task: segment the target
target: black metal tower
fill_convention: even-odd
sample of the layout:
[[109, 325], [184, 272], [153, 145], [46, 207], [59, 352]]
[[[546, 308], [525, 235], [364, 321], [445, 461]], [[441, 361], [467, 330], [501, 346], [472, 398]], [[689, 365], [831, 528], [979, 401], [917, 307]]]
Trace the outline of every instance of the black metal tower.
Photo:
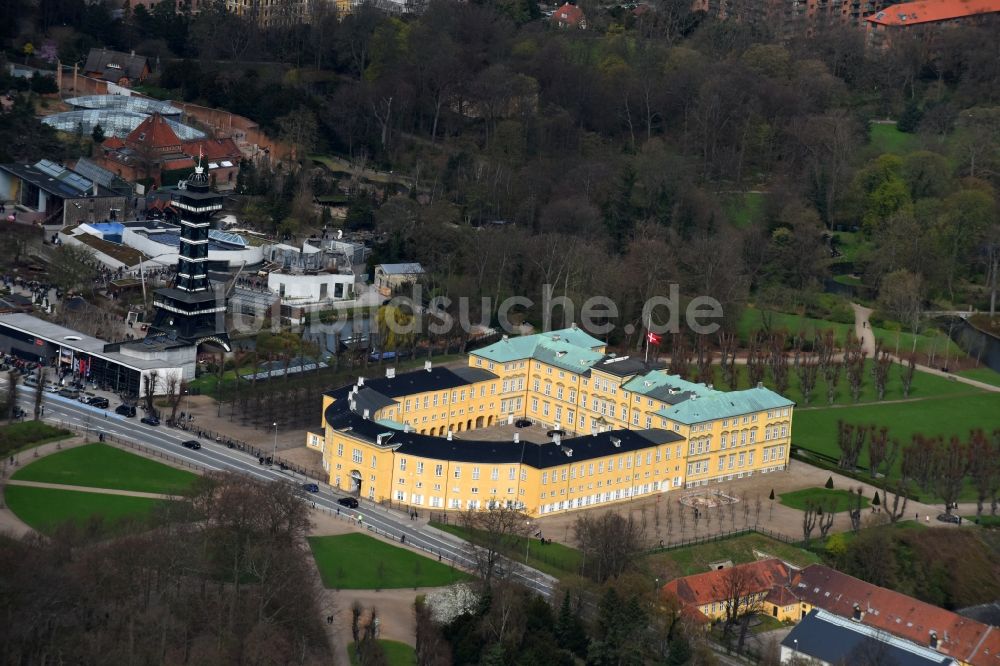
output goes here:
[[200, 164], [186, 182], [186, 186], [172, 194], [172, 206], [181, 213], [181, 233], [176, 283], [174, 287], [155, 290], [154, 304], [157, 309], [152, 325], [153, 332], [195, 344], [214, 341], [228, 351], [230, 347], [225, 325], [226, 299], [222, 291], [217, 295], [209, 280], [207, 273], [209, 234], [212, 214], [222, 209], [222, 196], [211, 190], [208, 178]]

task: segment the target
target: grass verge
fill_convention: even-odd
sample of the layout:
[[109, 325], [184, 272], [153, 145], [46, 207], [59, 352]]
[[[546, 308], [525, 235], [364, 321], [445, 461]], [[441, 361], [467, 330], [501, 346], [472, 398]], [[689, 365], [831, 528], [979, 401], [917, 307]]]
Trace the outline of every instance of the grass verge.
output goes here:
[[113, 524], [126, 520], [145, 520], [163, 500], [107, 494], [102, 494], [79, 491], [18, 486], [8, 486], [5, 493], [6, 502], [13, 513], [32, 528], [48, 535], [62, 524], [69, 521], [82, 525], [95, 516], [103, 518], [105, 522]]
[[[780, 494], [780, 503], [793, 509], [805, 510], [808, 503], [821, 506], [826, 512], [832, 505], [834, 513], [846, 511], [855, 506], [856, 494], [842, 489], [814, 488], [809, 488]], [[862, 497], [862, 508], [868, 508], [870, 503], [867, 498]]]
[[775, 540], [760, 534], [746, 534], [737, 537], [669, 550], [648, 555], [645, 559], [648, 568], [662, 580], [699, 573], [708, 572], [710, 563], [730, 560], [736, 564], [757, 561], [763, 555], [779, 558], [799, 567], [821, 562], [820, 556], [814, 552]]
[[[385, 663], [389, 666], [416, 666], [416, 654], [414, 648], [404, 643], [396, 641], [379, 639], [378, 642], [382, 648], [385, 656]], [[360, 666], [360, 661], [355, 644], [352, 643], [348, 645], [348, 654], [351, 666]]]
[[[559, 543], [546, 541], [542, 546], [540, 539], [519, 537], [513, 539], [502, 549], [501, 554], [514, 561], [524, 563], [527, 554], [527, 564], [533, 568], [560, 579], [564, 577], [579, 574], [583, 557], [580, 551]], [[483, 542], [483, 534], [479, 531], [457, 525], [432, 522], [433, 527], [459, 537], [474, 544]]]
[[196, 478], [195, 474], [174, 468], [101, 443], [93, 443], [63, 451], [44, 457], [20, 469], [12, 478], [19, 480], [156, 493], [178, 493], [190, 487]]
[[332, 589], [389, 589], [443, 586], [470, 579], [468, 575], [450, 566], [415, 553], [386, 543], [363, 534], [353, 533], [341, 535], [309, 538], [310, 546], [325, 586]]
[[0, 455], [10, 455], [27, 447], [37, 445], [70, 437], [73, 433], [67, 430], [51, 426], [43, 422], [31, 420], [0, 426]]

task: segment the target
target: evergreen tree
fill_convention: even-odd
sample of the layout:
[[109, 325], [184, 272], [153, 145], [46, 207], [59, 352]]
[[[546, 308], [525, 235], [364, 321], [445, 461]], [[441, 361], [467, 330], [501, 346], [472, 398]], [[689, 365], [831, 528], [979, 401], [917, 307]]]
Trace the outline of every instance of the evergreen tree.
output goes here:
[[101, 144], [105, 141], [106, 137], [105, 133], [102, 126], [98, 123], [93, 128], [91, 136], [93, 141], [97, 144]]
[[564, 596], [556, 623], [555, 631], [557, 642], [560, 647], [571, 651], [581, 657], [586, 655], [588, 639], [580, 615], [571, 609], [570, 596], [568, 590]]

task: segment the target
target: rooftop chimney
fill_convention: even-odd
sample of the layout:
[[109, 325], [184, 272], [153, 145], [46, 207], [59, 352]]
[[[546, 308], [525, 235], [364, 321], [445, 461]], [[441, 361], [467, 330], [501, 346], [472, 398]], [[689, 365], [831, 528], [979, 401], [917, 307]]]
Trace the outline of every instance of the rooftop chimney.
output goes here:
[[520, 443], [519, 433], [514, 433], [513, 437], [513, 441], [516, 445], [516, 443]]
[[505, 333], [502, 337], [502, 339], [505, 343], [506, 342], [509, 340], [509, 336], [506, 334]]
[[431, 372], [432, 368], [432, 363], [430, 360], [426, 360], [428, 361], [425, 361], [424, 366], [425, 371], [430, 372]]
[[364, 378], [363, 376], [359, 376], [357, 384], [358, 387], [364, 386]]
[[614, 447], [616, 448], [620, 448], [621, 446], [621, 442], [620, 438], [615, 437], [611, 437], [610, 440]]
[[448, 441], [452, 441], [453, 439], [453, 433], [450, 429], [447, 433], [446, 438]]
[[856, 603], [853, 606], [852, 620], [859, 622], [862, 620], [864, 614], [861, 610], [860, 604]]
[[369, 409], [365, 409], [363, 412], [363, 418], [365, 419], [369, 419], [370, 415], [370, 411]]
[[395, 378], [395, 368], [387, 368], [386, 371], [386, 377], [387, 379], [391, 379]]

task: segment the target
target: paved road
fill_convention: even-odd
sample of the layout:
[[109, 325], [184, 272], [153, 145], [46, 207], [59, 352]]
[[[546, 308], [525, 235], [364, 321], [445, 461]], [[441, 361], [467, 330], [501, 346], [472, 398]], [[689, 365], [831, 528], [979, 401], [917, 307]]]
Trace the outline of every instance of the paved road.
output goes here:
[[[264, 481], [282, 481], [297, 484], [312, 480], [293, 473], [260, 465], [257, 458], [242, 452], [202, 440], [203, 448], [197, 451], [186, 449], [180, 443], [193, 437], [192, 433], [164, 427], [151, 426], [120, 416], [109, 410], [98, 409], [51, 393], [44, 393], [44, 420], [54, 424], [60, 423], [92, 432], [94, 437], [102, 432], [133, 441], [210, 471], [234, 471]], [[344, 495], [334, 492], [327, 484], [320, 484], [320, 492], [308, 495], [306, 499], [323, 509], [360, 520], [362, 524], [376, 528], [387, 536], [398, 539], [405, 534], [407, 544], [430, 551], [465, 568], [473, 568], [466, 544], [434, 534], [422, 524], [363, 500], [358, 509], [348, 509], [337, 504], [337, 499]], [[555, 580], [536, 570], [511, 562], [511, 574], [518, 582], [547, 597], [552, 597]], [[33, 412], [34, 388], [21, 386], [19, 390], [19, 402], [28, 414]]]

